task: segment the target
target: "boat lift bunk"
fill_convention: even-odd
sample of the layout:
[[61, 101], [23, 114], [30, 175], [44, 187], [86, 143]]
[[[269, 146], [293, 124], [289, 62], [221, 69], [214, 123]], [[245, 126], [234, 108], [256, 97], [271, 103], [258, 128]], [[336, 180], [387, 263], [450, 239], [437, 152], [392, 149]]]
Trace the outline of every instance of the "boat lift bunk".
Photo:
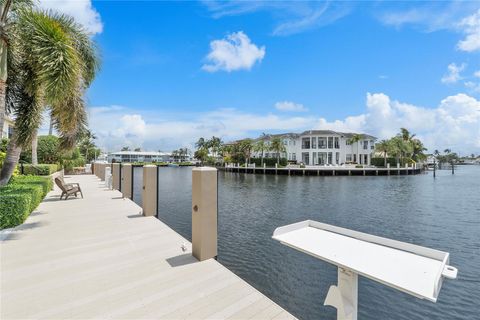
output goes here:
[[337, 308], [337, 319], [348, 320], [357, 320], [358, 306], [358, 275], [363, 276], [412, 295], [418, 298], [436, 302], [444, 278], [455, 279], [457, 275], [457, 269], [449, 265], [449, 253], [351, 230], [309, 220], [280, 227], [275, 230], [272, 238], [287, 246], [337, 266], [338, 270], [338, 284], [330, 287], [323, 305], [329, 305]]

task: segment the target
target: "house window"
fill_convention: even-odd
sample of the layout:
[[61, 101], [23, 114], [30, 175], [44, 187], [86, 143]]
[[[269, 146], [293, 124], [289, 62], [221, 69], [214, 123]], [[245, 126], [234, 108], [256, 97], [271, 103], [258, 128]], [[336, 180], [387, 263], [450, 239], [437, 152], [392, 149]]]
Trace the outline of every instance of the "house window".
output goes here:
[[327, 158], [327, 153], [325, 152], [319, 152], [318, 155], [318, 164], [322, 165], [326, 164]]
[[364, 140], [363, 143], [363, 149], [366, 150], [368, 149], [368, 140]]
[[292, 161], [296, 161], [296, 153], [293, 153], [292, 156]]
[[366, 153], [364, 156], [364, 162], [362, 163], [367, 164], [368, 164], [368, 156]]
[[353, 154], [353, 162], [355, 162], [356, 164], [357, 160], [356, 154]]
[[338, 152], [336, 152], [335, 161], [336, 164], [339, 164], [340, 162], [340, 153]]
[[328, 137], [328, 148], [331, 149], [333, 148], [333, 137]]
[[311, 139], [311, 143], [312, 149], [316, 149], [317, 148], [316, 144], [317, 146], [317, 139], [316, 137], [312, 137]]
[[339, 143], [339, 137], [335, 137], [334, 140], [334, 145], [335, 149], [339, 149], [340, 148]]
[[323, 137], [319, 137], [318, 140], [318, 148], [323, 149], [325, 149], [327, 145], [327, 138]]
[[310, 138], [302, 138], [302, 149], [310, 149]]
[[318, 152], [313, 152], [312, 163], [312, 165], [316, 165], [318, 164], [317, 153]]
[[296, 142], [297, 141], [293, 140], [293, 144], [295, 147], [296, 143]]
[[346, 154], [346, 162], [352, 162], [352, 154]]
[[302, 161], [305, 165], [309, 165], [309, 152], [302, 152]]
[[332, 164], [332, 152], [328, 152], [328, 164]]

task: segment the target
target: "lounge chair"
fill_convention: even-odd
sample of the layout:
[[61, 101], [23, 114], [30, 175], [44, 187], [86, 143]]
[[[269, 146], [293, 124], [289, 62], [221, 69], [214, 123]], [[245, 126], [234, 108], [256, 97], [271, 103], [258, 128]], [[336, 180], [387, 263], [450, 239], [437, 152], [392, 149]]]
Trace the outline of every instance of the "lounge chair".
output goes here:
[[63, 180], [63, 178], [57, 177], [56, 179], [55, 177], [55, 182], [57, 185], [62, 191], [62, 193], [60, 198], [61, 200], [65, 194], [65, 200], [67, 200], [69, 196], [73, 194], [76, 198], [77, 197], [77, 193], [80, 193], [83, 199], [83, 194], [81, 190], [80, 185], [77, 183], [70, 183], [66, 184]]

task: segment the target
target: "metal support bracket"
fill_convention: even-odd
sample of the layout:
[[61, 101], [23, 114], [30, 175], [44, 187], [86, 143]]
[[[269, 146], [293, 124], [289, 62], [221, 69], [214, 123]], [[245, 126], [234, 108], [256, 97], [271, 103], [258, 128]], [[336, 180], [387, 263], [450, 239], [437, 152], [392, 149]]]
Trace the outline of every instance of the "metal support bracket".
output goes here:
[[358, 310], [358, 274], [350, 270], [338, 267], [338, 282], [337, 286], [333, 285], [329, 288], [324, 304], [335, 307], [337, 310], [337, 320], [357, 320]]

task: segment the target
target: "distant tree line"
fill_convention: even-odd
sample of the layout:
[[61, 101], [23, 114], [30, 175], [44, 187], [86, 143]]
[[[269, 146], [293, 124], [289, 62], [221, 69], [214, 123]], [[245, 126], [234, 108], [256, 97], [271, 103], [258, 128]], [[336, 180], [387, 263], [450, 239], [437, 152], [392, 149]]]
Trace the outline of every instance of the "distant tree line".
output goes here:
[[386, 140], [382, 140], [375, 145], [375, 150], [383, 155], [384, 161], [384, 166], [387, 167], [387, 158], [394, 158], [397, 164], [403, 164], [411, 162], [417, 162], [425, 160], [427, 157], [425, 153], [426, 149], [421, 141], [417, 138], [415, 134], [411, 134], [406, 128], [401, 128], [399, 133], [395, 136]]
[[214, 136], [210, 139], [201, 138], [195, 143], [196, 149], [194, 157], [204, 163], [212, 165], [222, 163], [245, 163], [250, 164], [252, 156], [255, 152], [260, 155], [260, 162], [263, 167], [266, 152], [272, 152], [275, 154], [276, 162], [280, 163], [282, 153], [286, 151], [286, 149], [281, 138], [277, 137], [270, 138], [267, 134], [263, 134], [258, 140], [255, 140], [248, 138], [236, 141], [232, 143], [225, 143], [219, 138]]

